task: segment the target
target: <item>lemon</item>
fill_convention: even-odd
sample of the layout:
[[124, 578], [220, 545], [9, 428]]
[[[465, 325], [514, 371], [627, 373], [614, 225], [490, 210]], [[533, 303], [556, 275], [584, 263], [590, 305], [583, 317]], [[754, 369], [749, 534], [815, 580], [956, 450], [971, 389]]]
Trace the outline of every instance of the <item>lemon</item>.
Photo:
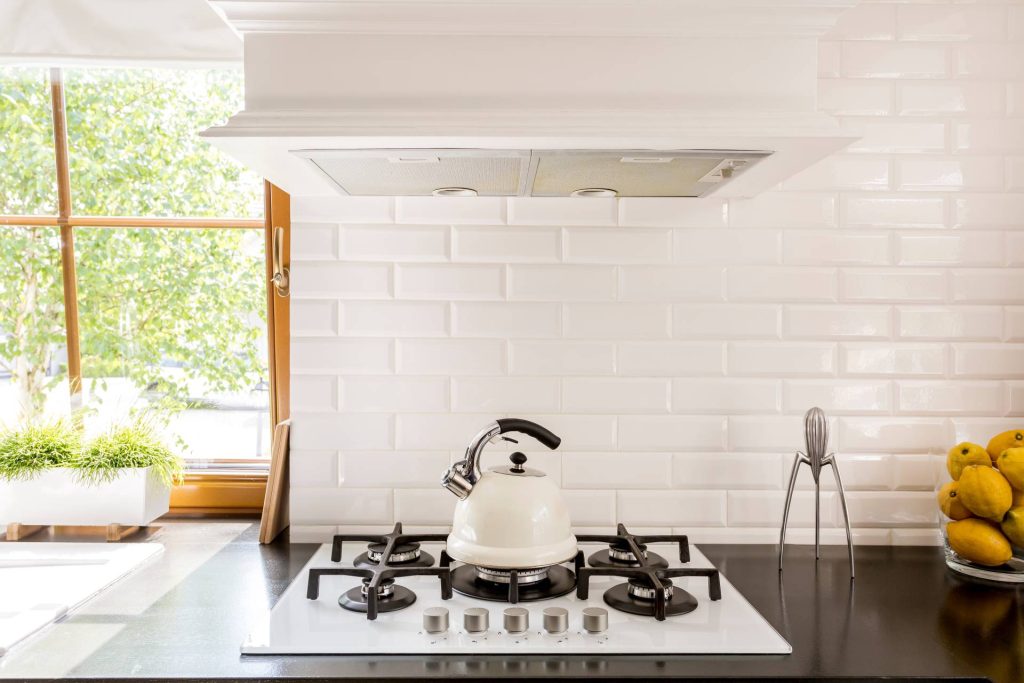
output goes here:
[[1010, 430], [992, 437], [987, 446], [987, 451], [992, 461], [995, 462], [999, 455], [1006, 449], [1018, 446], [1024, 446], [1024, 430]]
[[1014, 489], [1012, 492], [1012, 507], [1024, 506], [1024, 490], [1020, 490]]
[[939, 506], [944, 515], [954, 520], [961, 520], [972, 516], [970, 511], [963, 505], [958, 496], [959, 482], [953, 481], [946, 484], [940, 489], [937, 495]]
[[981, 465], [990, 466], [993, 462], [984, 448], [980, 445], [968, 442], [962, 442], [950, 449], [947, 456], [947, 469], [954, 480], [958, 480], [964, 467], [968, 465]]
[[957, 492], [957, 496], [965, 507], [977, 516], [1000, 521], [1012, 503], [1012, 488], [1000, 472], [989, 466], [968, 465], [962, 471]]
[[997, 466], [1000, 472], [1015, 489], [1024, 490], [1024, 447], [1013, 447], [1005, 450], [999, 455], [996, 461]]
[[1012, 556], [1012, 549], [1008, 540], [993, 523], [975, 518], [949, 522], [946, 527], [948, 540], [951, 548], [964, 559], [984, 566], [996, 566], [1006, 563]]
[[1006, 514], [1001, 523], [1001, 528], [1003, 532], [1014, 545], [1020, 548], [1024, 548], [1024, 506], [1014, 506]]

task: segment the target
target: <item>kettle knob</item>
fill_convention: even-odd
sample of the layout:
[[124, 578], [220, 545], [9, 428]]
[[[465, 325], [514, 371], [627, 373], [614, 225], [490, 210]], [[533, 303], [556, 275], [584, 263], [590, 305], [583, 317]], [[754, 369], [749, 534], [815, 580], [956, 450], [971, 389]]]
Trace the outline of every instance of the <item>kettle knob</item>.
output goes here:
[[510, 460], [513, 464], [510, 471], [520, 473], [525, 471], [523, 466], [527, 461], [527, 456], [520, 452], [515, 452], [510, 455]]

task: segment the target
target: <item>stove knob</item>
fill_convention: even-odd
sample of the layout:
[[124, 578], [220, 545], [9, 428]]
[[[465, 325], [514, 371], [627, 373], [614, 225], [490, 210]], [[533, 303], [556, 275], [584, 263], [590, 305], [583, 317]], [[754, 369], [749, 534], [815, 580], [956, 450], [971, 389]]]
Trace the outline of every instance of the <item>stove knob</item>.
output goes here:
[[582, 610], [583, 620], [583, 627], [588, 633], [595, 634], [606, 631], [608, 627], [608, 610], [598, 607], [589, 607]]
[[511, 607], [505, 609], [503, 613], [503, 622], [505, 630], [509, 633], [514, 634], [525, 633], [529, 627], [529, 613], [527, 609], [519, 607]]
[[466, 631], [471, 634], [480, 634], [486, 632], [489, 626], [489, 613], [487, 609], [475, 607], [466, 609], [463, 614], [463, 624]]
[[428, 633], [443, 633], [447, 631], [449, 627], [449, 613], [447, 608], [441, 607], [432, 607], [424, 610], [423, 615], [423, 628]]
[[568, 629], [568, 612], [565, 608], [555, 607], [552, 607], [543, 609], [543, 626], [546, 631], [551, 634], [560, 634], [564, 632]]

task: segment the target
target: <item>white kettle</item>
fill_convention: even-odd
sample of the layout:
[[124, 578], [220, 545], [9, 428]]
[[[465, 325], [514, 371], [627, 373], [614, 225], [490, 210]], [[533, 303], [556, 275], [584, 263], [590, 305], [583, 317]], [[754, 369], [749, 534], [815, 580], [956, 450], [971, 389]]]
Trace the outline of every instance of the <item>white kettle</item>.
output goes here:
[[466, 457], [448, 469], [443, 476], [442, 485], [460, 498], [455, 510], [451, 532], [447, 540], [447, 554], [459, 562], [495, 569], [519, 569], [543, 567], [565, 562], [577, 554], [577, 541], [571, 530], [571, 520], [559, 489], [543, 472], [525, 466], [528, 457], [521, 453], [513, 453], [509, 463], [481, 472], [479, 462], [483, 447], [494, 439], [509, 432], [525, 433], [553, 450], [560, 445], [561, 439], [545, 428], [527, 420], [510, 418], [498, 420], [484, 428], [467, 447]]

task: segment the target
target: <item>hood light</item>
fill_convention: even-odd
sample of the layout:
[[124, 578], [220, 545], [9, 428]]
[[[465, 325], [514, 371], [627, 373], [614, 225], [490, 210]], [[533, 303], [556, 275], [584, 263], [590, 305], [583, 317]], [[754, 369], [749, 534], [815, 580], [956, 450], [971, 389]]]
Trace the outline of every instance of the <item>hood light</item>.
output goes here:
[[431, 194], [434, 196], [447, 197], [470, 197], [477, 196], [478, 192], [474, 189], [461, 187], [441, 187], [433, 190]]
[[582, 188], [573, 191], [571, 194], [572, 197], [616, 197], [618, 193], [615, 189], [601, 188]]

